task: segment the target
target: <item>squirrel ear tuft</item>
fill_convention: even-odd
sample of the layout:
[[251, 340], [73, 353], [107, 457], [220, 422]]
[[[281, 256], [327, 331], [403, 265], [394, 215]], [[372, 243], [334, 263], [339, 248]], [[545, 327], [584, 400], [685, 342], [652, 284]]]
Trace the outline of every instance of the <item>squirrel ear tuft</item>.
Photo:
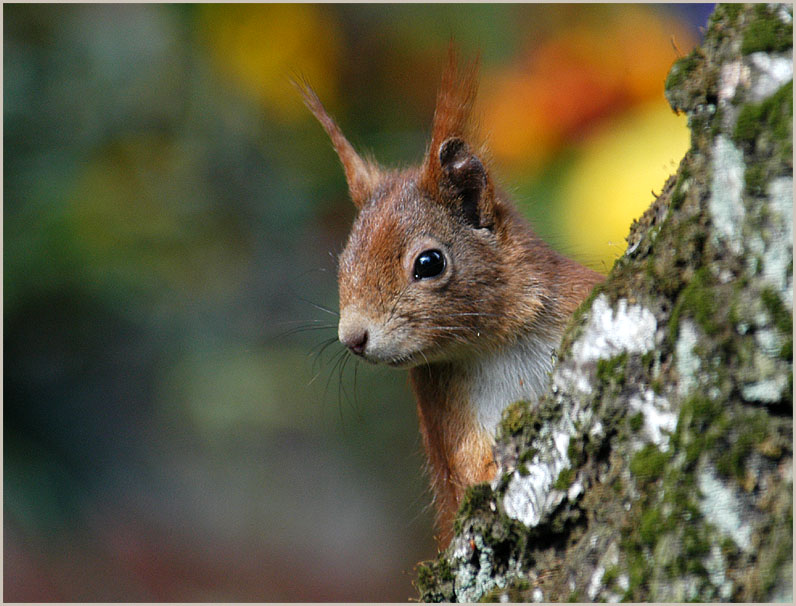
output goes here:
[[476, 128], [471, 116], [477, 92], [479, 59], [461, 64], [455, 44], [451, 41], [448, 50], [447, 64], [443, 72], [434, 114], [430, 144], [421, 170], [420, 183], [422, 188], [434, 197], [439, 193], [448, 201], [458, 204], [467, 221], [477, 227], [491, 225], [491, 211], [486, 190], [491, 187], [485, 166], [464, 141], [476, 141]]
[[445, 192], [447, 197], [457, 201], [466, 220], [475, 227], [484, 227], [479, 207], [482, 197], [488, 185], [488, 180], [486, 168], [477, 156], [470, 149], [466, 142], [458, 137], [451, 137], [442, 142], [438, 152], [438, 156], [442, 174], [440, 186]]
[[381, 172], [377, 165], [370, 161], [362, 158], [348, 141], [335, 121], [328, 113], [318, 97], [306, 81], [299, 82], [295, 80], [291, 81], [302, 96], [304, 102], [320, 123], [330, 138], [334, 148], [343, 166], [351, 197], [357, 208], [361, 208], [371, 196], [381, 177]]

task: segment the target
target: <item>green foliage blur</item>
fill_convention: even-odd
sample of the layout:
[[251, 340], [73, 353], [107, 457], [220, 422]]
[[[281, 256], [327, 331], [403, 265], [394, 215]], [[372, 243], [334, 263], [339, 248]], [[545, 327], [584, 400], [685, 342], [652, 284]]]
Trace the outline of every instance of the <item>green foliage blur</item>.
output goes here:
[[[612, 120], [648, 102], [663, 103], [662, 84], [676, 52], [667, 48], [675, 30], [681, 52], [690, 51], [711, 7], [632, 7], [542, 5], [70, 5], [4, 4], [4, 597], [10, 601], [390, 601], [410, 598], [414, 563], [434, 555], [429, 501], [414, 409], [404, 373], [357, 364], [336, 341], [335, 261], [354, 216], [341, 169], [322, 130], [301, 104], [288, 79], [302, 75], [311, 82], [354, 144], [386, 165], [406, 165], [422, 158], [444, 52], [452, 35], [466, 54], [483, 53], [486, 127], [496, 133], [496, 164], [508, 167], [501, 176], [546, 237], [577, 256], [579, 248], [556, 227], [565, 220], [554, 200], [581, 161], [578, 150], [593, 124]], [[589, 83], [589, 103], [542, 115], [538, 131], [521, 131], [505, 121], [532, 110], [533, 100], [564, 84]], [[601, 40], [606, 57], [620, 56], [604, 74], [575, 60], [572, 30], [588, 47]], [[634, 61], [633, 36], [605, 45], [628, 21], [640, 41], [667, 49]], [[503, 103], [525, 97], [493, 93], [521, 89], [530, 96], [520, 108]], [[553, 63], [532, 64], [542, 48]]]

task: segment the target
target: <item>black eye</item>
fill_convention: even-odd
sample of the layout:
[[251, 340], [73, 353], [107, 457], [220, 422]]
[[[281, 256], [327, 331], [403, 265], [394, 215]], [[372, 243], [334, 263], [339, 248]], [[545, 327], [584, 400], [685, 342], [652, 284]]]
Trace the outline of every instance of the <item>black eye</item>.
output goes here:
[[442, 252], [437, 249], [425, 250], [416, 258], [413, 271], [414, 277], [417, 280], [434, 277], [439, 275], [444, 271], [446, 264], [445, 258]]

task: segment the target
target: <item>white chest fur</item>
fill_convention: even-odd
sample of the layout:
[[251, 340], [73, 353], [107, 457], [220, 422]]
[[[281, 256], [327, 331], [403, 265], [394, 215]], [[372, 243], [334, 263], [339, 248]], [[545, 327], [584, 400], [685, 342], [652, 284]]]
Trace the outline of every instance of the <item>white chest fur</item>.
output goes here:
[[468, 368], [469, 400], [478, 421], [493, 437], [504, 409], [512, 403], [521, 400], [535, 402], [547, 387], [553, 362], [553, 353], [559, 342], [535, 337], [527, 337], [511, 347], [486, 356], [482, 356]]

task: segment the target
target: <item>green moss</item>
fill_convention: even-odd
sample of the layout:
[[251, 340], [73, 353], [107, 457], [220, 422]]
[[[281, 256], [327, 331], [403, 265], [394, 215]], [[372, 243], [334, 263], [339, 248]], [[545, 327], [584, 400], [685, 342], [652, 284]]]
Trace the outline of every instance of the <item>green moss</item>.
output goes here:
[[793, 328], [792, 317], [791, 312], [787, 309], [777, 293], [771, 288], [765, 288], [761, 293], [761, 299], [764, 305], [771, 316], [777, 329], [781, 332], [787, 335], [792, 334]]
[[628, 560], [628, 576], [629, 584], [628, 589], [622, 599], [622, 601], [646, 601], [648, 593], [646, 585], [647, 581], [651, 576], [650, 566], [646, 557], [634, 539], [632, 534], [623, 541], [623, 550]]
[[480, 603], [502, 603], [507, 596], [509, 603], [514, 603], [527, 601], [527, 594], [531, 589], [531, 582], [524, 578], [516, 579], [511, 580], [505, 588], [496, 588], [482, 596], [479, 600]]
[[747, 164], [744, 176], [746, 190], [750, 193], [756, 196], [760, 196], [765, 195], [765, 188], [767, 184], [767, 171], [765, 165], [761, 163]]
[[662, 452], [654, 445], [648, 444], [634, 455], [630, 463], [630, 472], [642, 483], [650, 483], [656, 481], [662, 476], [670, 456]]
[[771, 317], [775, 327], [784, 336], [786, 340], [780, 351], [780, 357], [785, 360], [792, 361], [793, 353], [793, 343], [792, 339], [793, 327], [792, 315], [785, 306], [780, 297], [774, 289], [770, 288], [765, 288], [760, 294], [762, 302]]
[[755, 410], [736, 417], [729, 425], [730, 430], [728, 433], [729, 443], [727, 448], [723, 448], [718, 451], [716, 461], [716, 469], [725, 476], [733, 476], [739, 479], [743, 478], [746, 471], [745, 464], [747, 458], [757, 446], [765, 441], [769, 432], [768, 428], [769, 422], [767, 414], [761, 410]]
[[[651, 596], [650, 579], [657, 578], [656, 584], [690, 575], [709, 581], [702, 561], [710, 550], [711, 527], [705, 524], [695, 499], [698, 495], [692, 468], [652, 446], [647, 446], [634, 456], [629, 468], [639, 482], [639, 498], [634, 504], [631, 514], [622, 528], [621, 548], [626, 557], [629, 580], [629, 587], [622, 601], [647, 601]], [[721, 406], [705, 398], [691, 398], [684, 406], [685, 412], [681, 413], [678, 427], [672, 439], [672, 452], [680, 452], [683, 446], [674, 444], [697, 427], [715, 425]], [[662, 490], [651, 490], [643, 485], [659, 480], [662, 484]]]
[[426, 585], [436, 579], [443, 581], [453, 581], [454, 577], [449, 562], [445, 559], [437, 561], [431, 562], [427, 564], [419, 564], [417, 567], [417, 574], [418, 582]]
[[450, 564], [445, 558], [440, 558], [436, 560], [418, 564], [416, 568], [416, 574], [415, 587], [420, 596], [420, 600], [424, 602], [449, 602], [453, 600], [454, 596], [453, 585], [454, 587], [454, 576], [451, 569]]
[[494, 494], [490, 486], [486, 482], [468, 487], [463, 498], [454, 523], [454, 532], [459, 533], [462, 529], [462, 521], [466, 519], [471, 518], [480, 512], [491, 512], [488, 504], [492, 501]]
[[688, 524], [683, 527], [682, 544], [684, 557], [689, 561], [684, 568], [684, 572], [694, 572], [703, 575], [705, 571], [700, 560], [704, 556], [708, 554], [710, 550], [710, 543], [706, 536], [704, 526], [693, 524]]
[[740, 52], [745, 55], [755, 52], [775, 52], [786, 51], [792, 47], [793, 28], [791, 23], [783, 23], [778, 16], [773, 13], [764, 4], [760, 4], [755, 7], [754, 18], [746, 27]]
[[[704, 452], [714, 460], [718, 472], [724, 476], [742, 479], [746, 472], [746, 459], [758, 446], [766, 441], [770, 433], [770, 421], [767, 411], [759, 409], [730, 409], [725, 402], [721, 402], [697, 395], [684, 402], [682, 406], [678, 426], [672, 441], [673, 448], [681, 449], [685, 439], [686, 468], [692, 468]], [[698, 511], [693, 511], [690, 515], [698, 515]]]
[[602, 578], [602, 584], [607, 587], [612, 586], [619, 576], [620, 571], [617, 566], [609, 566], [605, 571]]
[[676, 341], [678, 335], [680, 318], [684, 314], [692, 317], [707, 335], [713, 335], [718, 331], [719, 325], [717, 315], [718, 310], [716, 298], [712, 285], [712, 277], [708, 267], [700, 267], [695, 273], [678, 298], [669, 321], [669, 336], [672, 342]]
[[568, 490], [574, 479], [575, 478], [576, 470], [572, 468], [568, 468], [561, 471], [553, 486], [554, 489], [564, 491]]
[[639, 412], [633, 415], [629, 419], [629, 423], [630, 427], [633, 432], [638, 432], [642, 428], [644, 421], [643, 414]]
[[665, 82], [664, 89], [668, 90], [681, 84], [699, 64], [701, 60], [701, 56], [698, 49], [694, 49], [690, 54], [676, 61], [670, 70]]
[[741, 3], [735, 4], [726, 3], [728, 4], [723, 4], [717, 7], [715, 14], [717, 18], [721, 16], [727, 20], [728, 24], [732, 24], [735, 22], [743, 7]]
[[[686, 456], [686, 466], [690, 467], [694, 465], [705, 450], [713, 450], [717, 434], [726, 432], [727, 424], [724, 406], [719, 402], [698, 394], [688, 399], [682, 404], [678, 422], [678, 426], [672, 439], [673, 448], [677, 450], [684, 447]], [[687, 440], [684, 446], [683, 440]]]
[[571, 465], [575, 468], [579, 467], [585, 460], [585, 456], [582, 442], [571, 437], [567, 449], [567, 455]]
[[645, 510], [642, 514], [638, 530], [639, 537], [642, 543], [652, 548], [657, 542], [659, 537], [665, 530], [664, 517], [660, 509], [656, 507]]
[[[530, 463], [533, 459], [538, 453], [538, 449], [531, 447], [522, 451], [519, 457], [518, 461], [519, 465], [524, 465]], [[526, 473], [522, 475], [528, 475]]]
[[607, 360], [602, 359], [598, 360], [596, 369], [598, 382], [605, 384], [614, 384], [620, 386], [624, 384], [625, 380], [625, 368], [628, 356], [627, 351], [623, 353]]
[[748, 148], [754, 149], [758, 139], [763, 132], [770, 133], [773, 140], [778, 143], [779, 153], [783, 156], [788, 157], [792, 155], [793, 84], [791, 80], [770, 97], [758, 104], [750, 103], [743, 106], [737, 120], [733, 136], [736, 141]]
[[677, 210], [681, 208], [683, 203], [686, 199], [686, 195], [684, 191], [683, 184], [685, 180], [685, 177], [681, 175], [676, 184], [670, 200], [670, 208], [673, 210]]
[[511, 436], [518, 435], [522, 430], [525, 425], [530, 405], [527, 401], [519, 401], [509, 406], [504, 410], [500, 425], [502, 435], [507, 436]]

